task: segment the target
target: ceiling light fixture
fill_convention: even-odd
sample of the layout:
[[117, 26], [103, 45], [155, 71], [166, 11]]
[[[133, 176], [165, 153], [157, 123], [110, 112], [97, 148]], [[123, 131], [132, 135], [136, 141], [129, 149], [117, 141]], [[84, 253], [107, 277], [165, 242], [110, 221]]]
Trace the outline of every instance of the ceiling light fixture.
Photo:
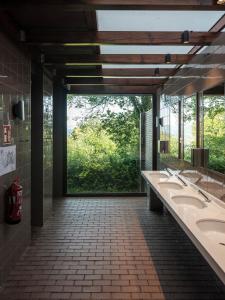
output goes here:
[[225, 0], [218, 0], [217, 3], [217, 4], [221, 5], [225, 5]]
[[165, 62], [166, 64], [170, 64], [171, 62], [171, 54], [166, 54], [165, 57]]
[[189, 33], [190, 32], [186, 30], [186, 31], [183, 32], [181, 38], [182, 38], [182, 42], [185, 44], [188, 44], [189, 42], [190, 37]]

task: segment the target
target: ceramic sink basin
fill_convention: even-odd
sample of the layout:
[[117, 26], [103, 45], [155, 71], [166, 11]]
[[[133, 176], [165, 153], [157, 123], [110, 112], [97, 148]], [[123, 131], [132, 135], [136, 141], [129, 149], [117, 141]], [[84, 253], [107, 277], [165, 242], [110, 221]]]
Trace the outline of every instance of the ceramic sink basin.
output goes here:
[[153, 178], [161, 179], [165, 179], [169, 177], [167, 174], [161, 173], [149, 173], [149, 175], [155, 177]]
[[197, 225], [204, 235], [206, 235], [208, 239], [209, 239], [215, 244], [219, 245], [225, 249], [225, 221], [221, 220], [213, 219], [204, 219], [197, 221]]
[[198, 181], [202, 178], [202, 176], [196, 173], [191, 172], [187, 172], [179, 174], [186, 178], [193, 183], [197, 182]]
[[181, 205], [193, 207], [198, 209], [202, 209], [206, 207], [206, 204], [200, 199], [196, 197], [192, 196], [188, 196], [184, 195], [185, 196], [179, 195], [175, 196], [174, 196], [171, 198], [173, 202], [177, 204], [177, 205]]
[[163, 189], [174, 190], [179, 190], [183, 189], [183, 186], [178, 183], [174, 182], [170, 182], [169, 181], [165, 182], [162, 182], [158, 183], [159, 187]]

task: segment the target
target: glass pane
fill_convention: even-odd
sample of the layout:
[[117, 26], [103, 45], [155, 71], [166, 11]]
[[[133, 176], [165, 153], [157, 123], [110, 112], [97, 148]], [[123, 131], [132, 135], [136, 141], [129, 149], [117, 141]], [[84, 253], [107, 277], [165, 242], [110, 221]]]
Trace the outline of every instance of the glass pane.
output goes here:
[[204, 104], [204, 148], [209, 148], [209, 163], [208, 167], [216, 171], [224, 173], [225, 171], [225, 99], [224, 95], [204, 95], [204, 100], [203, 98]]
[[160, 117], [162, 121], [162, 123], [160, 127], [160, 141], [169, 141], [169, 119], [170, 109], [168, 101], [169, 103], [169, 98], [164, 95], [162, 95], [160, 99]]
[[141, 187], [139, 149], [139, 136], [140, 112], [148, 110], [151, 106], [151, 96], [75, 96], [69, 95], [67, 103], [67, 194], [84, 193], [126, 192], [141, 192]]
[[176, 158], [178, 158], [179, 141], [178, 132], [179, 126], [178, 128], [179, 116], [179, 106], [177, 100], [173, 99], [171, 99], [170, 114], [170, 155]]
[[191, 161], [191, 149], [196, 147], [196, 97], [195, 95], [184, 99], [183, 106], [183, 110], [184, 118], [183, 116], [184, 130], [184, 159], [188, 161]]
[[168, 141], [169, 143], [168, 152], [167, 152], [163, 154], [167, 154], [163, 156], [167, 157], [169, 156], [178, 158], [179, 142], [179, 138], [178, 134], [179, 126], [178, 124], [179, 120], [179, 107], [178, 103], [179, 99], [178, 97], [173, 97], [161, 95], [160, 106], [160, 116], [161, 120], [160, 133], [160, 141]]

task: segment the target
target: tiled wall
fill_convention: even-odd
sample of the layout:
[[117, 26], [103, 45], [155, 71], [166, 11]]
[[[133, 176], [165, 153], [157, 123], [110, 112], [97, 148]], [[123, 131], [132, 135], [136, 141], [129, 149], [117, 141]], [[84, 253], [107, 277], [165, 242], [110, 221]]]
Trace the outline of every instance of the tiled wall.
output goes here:
[[[31, 66], [28, 54], [24, 54], [4, 36], [0, 32], [0, 146], [2, 146], [3, 140], [3, 132], [2, 125], [10, 122], [12, 126], [12, 133], [13, 139], [12, 144], [15, 144], [17, 148], [17, 167], [16, 171], [0, 177], [0, 286], [2, 281], [6, 276], [10, 268], [29, 242], [30, 238], [30, 182], [31, 178], [30, 173], [30, 153], [31, 149], [30, 142], [30, 129], [31, 125], [30, 118], [30, 70]], [[4, 222], [5, 196], [5, 192], [16, 176], [19, 176], [23, 187], [23, 213], [22, 222], [16, 225], [9, 225]], [[19, 100], [25, 100], [25, 121], [15, 120], [12, 115], [12, 105]]]
[[44, 74], [43, 83], [43, 198], [44, 196], [43, 203], [43, 218], [45, 221], [51, 212], [52, 206], [52, 187], [53, 155], [53, 88], [52, 81]]

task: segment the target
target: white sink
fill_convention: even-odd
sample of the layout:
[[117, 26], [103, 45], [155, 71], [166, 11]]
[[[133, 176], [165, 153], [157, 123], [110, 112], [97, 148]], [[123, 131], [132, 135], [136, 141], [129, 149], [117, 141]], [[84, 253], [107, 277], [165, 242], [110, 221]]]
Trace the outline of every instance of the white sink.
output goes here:
[[185, 196], [179, 195], [175, 196], [174, 196], [171, 198], [173, 202], [177, 204], [178, 205], [190, 206], [198, 209], [202, 209], [206, 207], [206, 204], [200, 199], [196, 197], [192, 196], [188, 196], [184, 195]]
[[225, 221], [221, 220], [213, 219], [203, 219], [196, 222], [196, 223], [198, 227], [207, 237], [209, 239], [215, 244], [219, 245], [225, 249]]
[[183, 189], [183, 186], [178, 183], [174, 182], [170, 182], [169, 181], [165, 182], [162, 182], [158, 183], [158, 184], [160, 188], [171, 190], [169, 189], [175, 190], [179, 190]]
[[161, 173], [149, 173], [149, 175], [155, 177], [153, 178], [161, 179], [165, 179], [169, 177], [167, 174]]
[[183, 172], [179, 174], [186, 178], [193, 183], [195, 183], [201, 179], [203, 177], [197, 173], [191, 172]]

